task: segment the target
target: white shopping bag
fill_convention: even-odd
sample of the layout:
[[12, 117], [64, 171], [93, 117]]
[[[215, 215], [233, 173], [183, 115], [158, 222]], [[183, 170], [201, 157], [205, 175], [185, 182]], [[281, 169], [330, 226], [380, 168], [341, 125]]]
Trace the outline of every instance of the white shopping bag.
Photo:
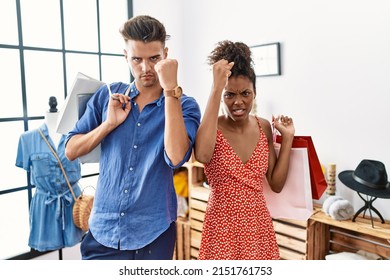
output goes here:
[[[313, 214], [313, 205], [311, 189], [310, 168], [309, 170], [308, 153], [307, 148], [292, 148], [291, 151], [288, 175], [283, 189], [279, 194], [272, 191], [265, 177], [264, 180], [264, 193], [269, 211], [272, 218], [285, 218], [289, 219], [302, 220], [306, 221]], [[280, 148], [280, 144], [274, 142], [276, 154], [279, 155]]]

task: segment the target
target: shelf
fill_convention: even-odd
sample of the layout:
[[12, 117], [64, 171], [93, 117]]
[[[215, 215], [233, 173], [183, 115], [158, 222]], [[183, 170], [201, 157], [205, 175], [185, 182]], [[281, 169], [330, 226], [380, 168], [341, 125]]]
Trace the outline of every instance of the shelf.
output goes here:
[[374, 221], [374, 229], [371, 224], [371, 220], [366, 218], [360, 217], [362, 216], [357, 217], [355, 223], [350, 220], [344, 221], [339, 221], [334, 219], [327, 215], [321, 210], [317, 209], [313, 214], [310, 219], [316, 221], [329, 225], [365, 234], [376, 237], [390, 240], [390, 224], [383, 224], [378, 221]]
[[378, 221], [374, 221], [374, 229], [372, 226], [371, 219], [361, 217], [357, 217], [356, 221], [348, 220], [342, 221], [336, 220], [327, 215], [319, 208], [315, 208], [315, 211], [309, 220], [307, 241], [308, 245], [308, 259], [324, 259], [329, 253], [346, 252], [350, 252], [355, 253], [361, 250], [378, 255], [386, 259], [390, 259], [390, 226], [388, 222], [383, 224]]

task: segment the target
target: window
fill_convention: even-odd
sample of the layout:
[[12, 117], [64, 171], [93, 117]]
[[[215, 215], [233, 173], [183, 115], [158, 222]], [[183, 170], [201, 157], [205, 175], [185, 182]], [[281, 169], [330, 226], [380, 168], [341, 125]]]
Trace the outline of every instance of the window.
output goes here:
[[[85, 0], [81, 1], [71, 0], [1, 0], [0, 5], [0, 63], [2, 95], [3, 100], [0, 104], [0, 127], [2, 134], [0, 149], [2, 155], [0, 163], [1, 172], [0, 181], [0, 226], [2, 230], [0, 241], [0, 260], [21, 257], [30, 258], [33, 254], [28, 246], [29, 228], [29, 204], [36, 188], [29, 183], [29, 174], [22, 169], [15, 166], [15, 162], [19, 138], [23, 132], [39, 127], [43, 121], [45, 112], [50, 108], [48, 104], [49, 96], [56, 96], [60, 109], [78, 71], [94, 78], [109, 82], [118, 81], [130, 82], [130, 74], [123, 57], [123, 43], [119, 33], [119, 26], [132, 15], [132, 0]], [[98, 174], [98, 164], [85, 164], [81, 166], [83, 177], [80, 182], [82, 186], [95, 185]]]

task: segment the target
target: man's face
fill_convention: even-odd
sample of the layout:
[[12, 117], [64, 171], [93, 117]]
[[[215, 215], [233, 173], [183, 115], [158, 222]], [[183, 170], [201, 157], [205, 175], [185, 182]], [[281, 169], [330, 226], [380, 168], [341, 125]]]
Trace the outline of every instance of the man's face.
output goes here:
[[167, 50], [164, 46], [160, 41], [154, 41], [147, 43], [140, 41], [129, 40], [126, 44], [126, 48], [124, 51], [125, 57], [127, 61], [130, 68], [131, 72], [135, 79], [136, 84], [139, 88], [144, 87], [151, 87], [155, 86], [159, 83], [158, 76], [154, 68], [155, 64], [161, 60], [167, 58]]

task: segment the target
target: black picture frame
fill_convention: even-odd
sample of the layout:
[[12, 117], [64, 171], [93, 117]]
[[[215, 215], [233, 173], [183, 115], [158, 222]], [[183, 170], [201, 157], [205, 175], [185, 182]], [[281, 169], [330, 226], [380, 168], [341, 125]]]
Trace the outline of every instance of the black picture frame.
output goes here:
[[255, 73], [257, 77], [272, 76], [276, 76], [281, 75], [281, 69], [280, 46], [280, 42], [275, 42], [273, 43], [264, 44], [260, 45], [256, 45], [251, 47], [252, 57], [254, 63], [254, 67]]

